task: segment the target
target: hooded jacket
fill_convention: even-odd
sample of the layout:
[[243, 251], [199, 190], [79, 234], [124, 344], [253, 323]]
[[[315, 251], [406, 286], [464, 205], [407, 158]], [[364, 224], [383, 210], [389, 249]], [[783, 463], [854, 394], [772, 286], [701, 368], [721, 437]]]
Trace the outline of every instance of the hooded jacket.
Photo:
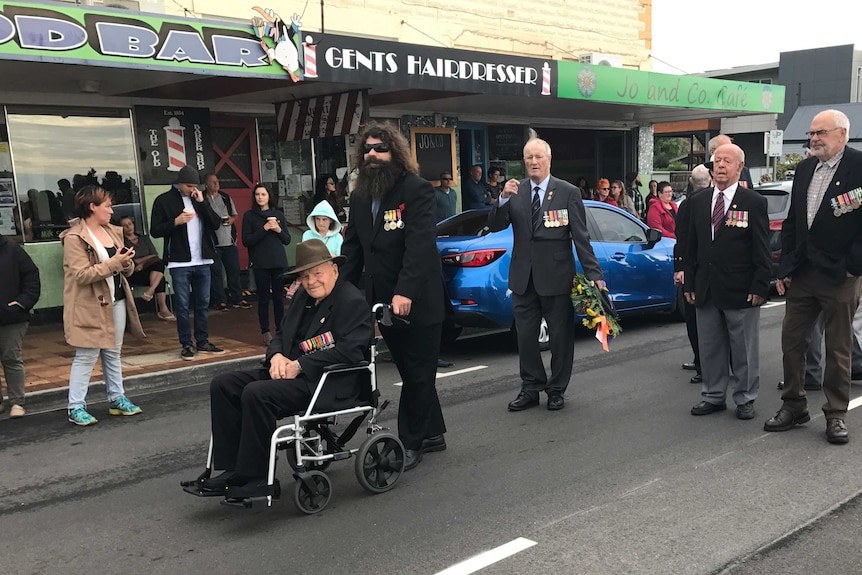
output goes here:
[[[317, 239], [322, 240], [332, 255], [341, 255], [341, 248], [343, 241], [343, 237], [341, 234], [342, 226], [329, 202], [324, 200], [318, 203], [307, 217], [306, 222], [309, 229], [305, 231], [302, 237], [302, 242], [312, 239]], [[330, 219], [334, 224], [323, 236], [317, 232], [314, 220], [315, 216], [324, 216]]]
[[[124, 268], [115, 260], [100, 262], [95, 247], [83, 220], [79, 220], [72, 227], [62, 232], [60, 238], [63, 248], [64, 288], [64, 301], [63, 318], [65, 337], [68, 344], [75, 347], [111, 349], [116, 346], [114, 319], [110, 291], [105, 279], [117, 274], [121, 275], [127, 313], [127, 324], [134, 335], [146, 338], [140, 323], [131, 289], [126, 278], [134, 272], [134, 265]], [[105, 227], [116, 246], [124, 246], [122, 228], [109, 225]]]
[[[29, 322], [30, 318], [29, 310], [35, 305], [40, 296], [40, 279], [38, 269], [30, 257], [19, 244], [11, 241], [0, 235], [0, 278], [4, 278], [0, 285], [0, 325], [8, 325]], [[17, 301], [17, 305], [9, 306], [8, 303]]]

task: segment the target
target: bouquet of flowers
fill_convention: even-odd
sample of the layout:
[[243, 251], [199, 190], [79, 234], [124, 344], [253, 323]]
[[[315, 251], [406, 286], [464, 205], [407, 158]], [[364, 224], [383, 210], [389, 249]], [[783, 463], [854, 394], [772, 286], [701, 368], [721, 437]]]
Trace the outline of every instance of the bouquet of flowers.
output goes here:
[[576, 312], [587, 316], [581, 321], [586, 328], [596, 330], [595, 336], [602, 344], [604, 350], [609, 352], [608, 340], [619, 335], [622, 331], [618, 319], [618, 315], [608, 296], [606, 287], [601, 290], [581, 272], [574, 277], [571, 296]]

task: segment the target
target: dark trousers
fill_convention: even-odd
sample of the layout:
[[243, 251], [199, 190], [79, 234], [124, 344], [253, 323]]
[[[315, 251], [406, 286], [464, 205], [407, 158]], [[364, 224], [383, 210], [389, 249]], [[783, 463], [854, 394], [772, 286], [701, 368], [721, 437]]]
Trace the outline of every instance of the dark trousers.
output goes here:
[[399, 404], [398, 423], [399, 436], [406, 449], [419, 450], [424, 439], [445, 433], [446, 429], [436, 389], [436, 374], [442, 328], [442, 323], [427, 326], [389, 327], [380, 325], [379, 327], [393, 358], [403, 382]]
[[272, 300], [276, 331], [280, 330], [284, 313], [284, 304], [285, 296], [283, 288], [284, 284], [282, 277], [285, 270], [281, 269], [260, 268], [252, 266], [256, 284], [258, 299], [258, 314], [261, 333], [270, 332], [269, 313], [269, 301]]
[[263, 478], [267, 474], [271, 435], [276, 428], [278, 419], [305, 410], [311, 401], [311, 393], [305, 380], [271, 380], [267, 369], [228, 372], [215, 376], [210, 385], [214, 469], [233, 470], [239, 475], [249, 478]]
[[[216, 247], [216, 257], [210, 267], [211, 273], [211, 282], [210, 302], [214, 307], [224, 303], [233, 305], [238, 304], [242, 298], [240, 279], [240, 266], [237, 245]], [[223, 278], [223, 272], [226, 279], [226, 287]]]
[[699, 344], [697, 326], [697, 321], [696, 306], [685, 301], [684, 306], [685, 319], [688, 338], [694, 354], [694, 363], [698, 374], [701, 374], [701, 364], [699, 348]]
[[822, 408], [826, 418], [844, 418], [849, 404], [852, 342], [853, 338], [852, 323], [862, 288], [862, 281], [858, 278], [848, 278], [840, 285], [831, 284], [819, 271], [807, 266], [795, 272], [786, 294], [786, 308], [782, 331], [782, 345], [785, 386], [782, 396], [783, 403], [790, 409], [797, 410], [807, 409], [807, 398], [804, 388], [806, 355], [814, 327], [819, 315], [823, 314], [826, 354], [823, 382], [823, 390], [826, 400]]
[[[575, 330], [573, 305], [569, 294], [550, 296], [541, 296], [536, 293], [531, 277], [524, 295], [513, 294], [513, 312], [516, 326], [522, 384], [522, 391], [534, 394], [543, 391], [553, 394], [564, 394], [571, 378], [573, 363]], [[548, 378], [542, 359], [538, 339], [541, 320], [543, 316], [547, 322], [550, 340], [551, 360], [551, 378]]]

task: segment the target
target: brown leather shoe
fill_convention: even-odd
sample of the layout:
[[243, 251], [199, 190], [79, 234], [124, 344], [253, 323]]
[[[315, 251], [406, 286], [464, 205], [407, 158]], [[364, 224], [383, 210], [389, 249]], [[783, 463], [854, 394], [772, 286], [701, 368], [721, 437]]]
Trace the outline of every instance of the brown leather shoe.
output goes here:
[[807, 410], [796, 412], [790, 410], [786, 408], [782, 407], [775, 415], [764, 423], [764, 430], [768, 432], [781, 432], [789, 430], [796, 426], [810, 421], [810, 416]]
[[845, 444], [849, 442], [849, 434], [843, 419], [837, 418], [831, 418], [827, 420], [826, 436], [829, 443], [836, 444]]

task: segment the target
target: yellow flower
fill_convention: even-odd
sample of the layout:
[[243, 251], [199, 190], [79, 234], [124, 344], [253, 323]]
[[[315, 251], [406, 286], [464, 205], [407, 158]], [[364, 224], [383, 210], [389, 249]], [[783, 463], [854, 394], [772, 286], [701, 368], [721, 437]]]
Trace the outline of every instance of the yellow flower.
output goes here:
[[595, 311], [588, 307], [586, 310], [586, 313], [590, 316], [596, 316], [596, 312]]
[[577, 286], [577, 290], [578, 294], [579, 294], [583, 293], [583, 289], [582, 285], [578, 284]]

